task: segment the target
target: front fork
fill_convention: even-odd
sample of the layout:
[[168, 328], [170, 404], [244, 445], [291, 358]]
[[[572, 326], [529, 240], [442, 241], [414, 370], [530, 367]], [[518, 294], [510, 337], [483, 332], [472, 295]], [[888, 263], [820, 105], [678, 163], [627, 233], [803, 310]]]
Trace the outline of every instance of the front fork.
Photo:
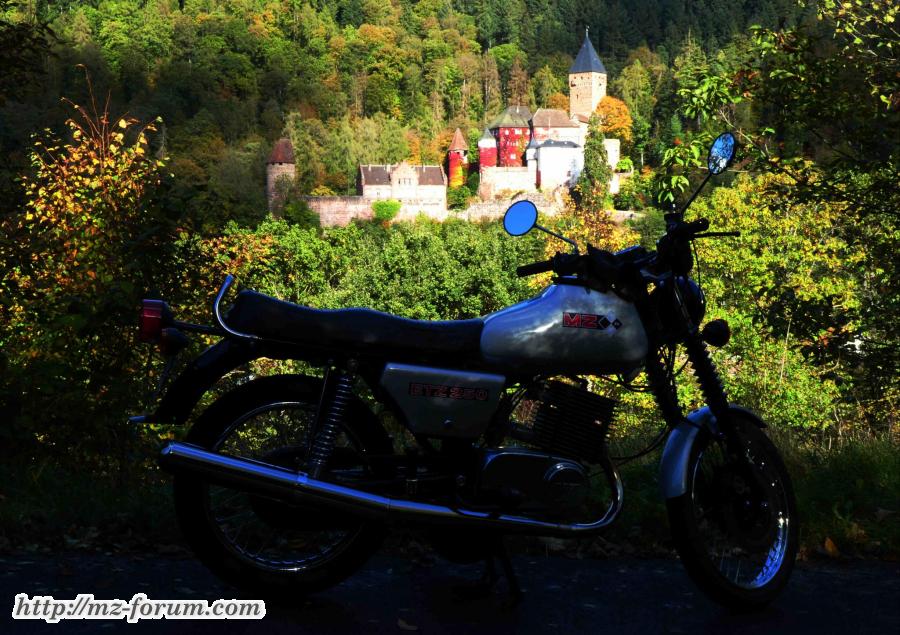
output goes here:
[[[720, 423], [727, 422], [729, 406], [726, 394], [717, 370], [705, 343], [694, 329], [683, 341], [693, 371], [698, 381], [707, 404], [714, 417], [707, 422], [711, 431], [717, 438], [721, 436]], [[646, 369], [650, 385], [667, 425], [672, 428], [684, 422], [685, 418], [674, 387], [669, 380], [669, 371], [657, 354], [647, 360]]]

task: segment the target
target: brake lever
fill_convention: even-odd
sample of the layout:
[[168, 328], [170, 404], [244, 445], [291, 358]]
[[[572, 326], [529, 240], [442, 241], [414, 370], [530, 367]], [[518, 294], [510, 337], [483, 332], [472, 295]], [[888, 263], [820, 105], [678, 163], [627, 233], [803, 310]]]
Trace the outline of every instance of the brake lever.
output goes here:
[[738, 231], [728, 231], [724, 232], [708, 232], [704, 233], [696, 234], [692, 237], [693, 239], [715, 237], [738, 237], [742, 234]]

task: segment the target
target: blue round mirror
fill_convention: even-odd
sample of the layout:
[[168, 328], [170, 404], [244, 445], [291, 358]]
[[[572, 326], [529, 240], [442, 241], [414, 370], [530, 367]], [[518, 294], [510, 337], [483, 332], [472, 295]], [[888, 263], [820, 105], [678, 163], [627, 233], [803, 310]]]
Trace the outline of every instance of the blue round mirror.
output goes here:
[[519, 236], [527, 233], [536, 225], [538, 212], [536, 207], [531, 201], [523, 200], [515, 203], [507, 209], [504, 216], [503, 223], [504, 228], [507, 233], [513, 236]]
[[710, 149], [708, 157], [708, 168], [711, 174], [716, 175], [725, 171], [731, 162], [735, 154], [736, 144], [735, 139], [732, 133], [727, 132], [720, 135], [713, 143]]

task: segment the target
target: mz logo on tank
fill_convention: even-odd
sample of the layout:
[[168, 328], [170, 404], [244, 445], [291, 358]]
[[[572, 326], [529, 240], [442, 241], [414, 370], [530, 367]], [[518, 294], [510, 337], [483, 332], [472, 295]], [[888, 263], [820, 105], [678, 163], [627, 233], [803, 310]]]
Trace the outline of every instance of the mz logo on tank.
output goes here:
[[601, 330], [607, 329], [610, 325], [618, 330], [622, 325], [621, 321], [617, 318], [610, 319], [603, 315], [585, 313], [567, 312], [563, 312], [563, 327], [570, 328]]

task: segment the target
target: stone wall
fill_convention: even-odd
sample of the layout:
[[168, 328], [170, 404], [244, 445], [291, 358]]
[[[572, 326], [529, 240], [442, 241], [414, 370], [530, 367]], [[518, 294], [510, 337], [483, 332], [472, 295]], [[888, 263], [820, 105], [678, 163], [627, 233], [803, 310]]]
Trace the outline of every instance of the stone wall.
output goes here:
[[467, 209], [456, 213], [452, 213], [452, 217], [472, 222], [493, 221], [499, 221], [510, 205], [519, 200], [530, 200], [535, 203], [540, 212], [552, 216], [558, 213], [561, 208], [561, 200], [555, 196], [548, 196], [541, 193], [531, 193], [518, 196], [511, 200], [487, 201], [471, 204]]
[[485, 200], [493, 198], [503, 191], [507, 190], [513, 192], [519, 191], [532, 192], [536, 190], [536, 171], [528, 167], [483, 167], [480, 174], [481, 179], [478, 194]]
[[317, 197], [308, 196], [302, 198], [309, 206], [314, 211], [319, 215], [321, 226], [345, 226], [352, 220], [357, 218], [364, 219], [373, 219], [372, 201], [359, 196], [339, 196]]
[[[321, 226], [345, 226], [355, 219], [370, 220], [374, 217], [372, 206], [375, 200], [358, 196], [337, 196], [319, 197], [307, 196], [301, 198], [312, 210], [318, 214]], [[395, 220], [414, 220], [420, 213], [424, 213], [431, 218], [442, 221], [446, 219], [449, 213], [444, 199], [429, 199], [416, 201], [404, 201]]]

